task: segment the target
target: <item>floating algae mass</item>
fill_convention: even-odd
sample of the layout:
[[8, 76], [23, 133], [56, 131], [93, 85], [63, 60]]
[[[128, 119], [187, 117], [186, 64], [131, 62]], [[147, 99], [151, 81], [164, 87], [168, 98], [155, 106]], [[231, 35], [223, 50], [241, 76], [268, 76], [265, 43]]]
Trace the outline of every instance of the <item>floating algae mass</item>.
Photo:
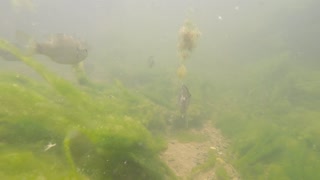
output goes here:
[[201, 34], [199, 30], [197, 28], [191, 21], [192, 20], [187, 19], [179, 30], [179, 39], [178, 46], [179, 54], [183, 61], [190, 57], [192, 51], [193, 51], [196, 46], [196, 42], [198, 38], [199, 38]]
[[[6, 41], [0, 40], [0, 49], [11, 53], [38, 73], [46, 80], [48, 84], [39, 83], [17, 73], [0, 74], [0, 170], [0, 179], [158, 179], [175, 178], [169, 169], [159, 160], [158, 155], [165, 145], [162, 141], [154, 137], [147, 128], [149, 121], [145, 114], [157, 114], [159, 109], [156, 105], [129, 91], [118, 82], [105, 89], [81, 90], [65, 80], [48, 71], [34, 59], [22, 55], [16, 48]], [[152, 108], [147, 109], [138, 107], [133, 111], [135, 102]], [[110, 98], [111, 94], [115, 98]]]
[[182, 64], [178, 67], [177, 71], [177, 75], [179, 79], [184, 79], [187, 73], [187, 71], [186, 67]]

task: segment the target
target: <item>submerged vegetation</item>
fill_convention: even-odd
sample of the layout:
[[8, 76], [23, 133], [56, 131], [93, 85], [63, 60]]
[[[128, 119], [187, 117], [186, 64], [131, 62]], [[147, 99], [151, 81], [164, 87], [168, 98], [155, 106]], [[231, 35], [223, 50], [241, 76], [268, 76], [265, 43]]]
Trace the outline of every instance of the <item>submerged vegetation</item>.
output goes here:
[[216, 108], [212, 118], [218, 128], [220, 128], [225, 135], [232, 140], [232, 152], [237, 155], [235, 162], [244, 179], [316, 179], [320, 178], [320, 174], [316, 167], [320, 165], [319, 157], [320, 153], [318, 135], [319, 137], [320, 99], [319, 72], [306, 63], [296, 59], [288, 53], [261, 61], [246, 69], [248, 73], [241, 77], [241, 85], [237, 84], [233, 85], [228, 92], [220, 93], [220, 97], [214, 103]]
[[[167, 147], [163, 136], [168, 130], [168, 126], [173, 126], [175, 138], [182, 142], [201, 142], [208, 139], [203, 136], [195, 136], [186, 129], [176, 106], [176, 91], [167, 76], [155, 74], [152, 78], [135, 74], [135, 78], [147, 81], [134, 88], [130, 87], [131, 74], [106, 85], [95, 84], [81, 74], [86, 86], [76, 85], [50, 72], [33, 58], [27, 57], [8, 42], [0, 40], [0, 50], [5, 51], [19, 59], [45, 79], [47, 83], [43, 83], [15, 72], [0, 73], [0, 179], [177, 179], [170, 169], [159, 159], [159, 154]], [[236, 158], [227, 160], [233, 162], [240, 173], [243, 179], [320, 179], [319, 167], [320, 144], [319, 137], [320, 121], [320, 80], [319, 63], [315, 61], [302, 61], [289, 52], [266, 57], [253, 63], [240, 66], [235, 69], [220, 67], [211, 70], [208, 78], [204, 77], [188, 76], [188, 83], [192, 91], [192, 102], [188, 111], [189, 128], [202, 127], [204, 121], [211, 121], [231, 141], [230, 152]], [[210, 152], [206, 162], [194, 168], [190, 175], [192, 177], [213, 167], [216, 168], [216, 176], [220, 179], [229, 179], [226, 170], [219, 163], [216, 152]], [[186, 69], [181, 65], [177, 73], [181, 81], [186, 75]], [[218, 69], [228, 69], [232, 74], [230, 80]]]
[[32, 58], [23, 56], [17, 48], [4, 41], [0, 41], [0, 48], [11, 53], [24, 62], [41, 75], [51, 86], [34, 81], [27, 77], [14, 73], [1, 74], [0, 93], [1, 154], [0, 163], [1, 171], [0, 175], [1, 179], [19, 179], [23, 178], [32, 179], [42, 178], [50, 179], [159, 179], [174, 178], [174, 174], [159, 160], [158, 153], [166, 147], [164, 141], [152, 135], [147, 128], [151, 122], [151, 118], [157, 118], [156, 114], [161, 113], [161, 107], [143, 98], [137, 94], [129, 92], [119, 81], [105, 88], [82, 90], [61, 78], [49, 72]]
[[[178, 179], [182, 176], [187, 179], [209, 179], [203, 176], [220, 179], [293, 179], [320, 179], [320, 107], [319, 34], [319, 0], [252, 1], [77, 1], [75, 7], [72, 1], [39, 1], [35, 4], [34, 0], [11, 0], [1, 3], [0, 61], [2, 69], [0, 73], [0, 179], [53, 179], [86, 179], [120, 179]], [[182, 175], [173, 168], [179, 157], [180, 163], [190, 165]], [[162, 158], [172, 147], [177, 147], [168, 159]], [[86, 42], [78, 41], [77, 35], [84, 37]], [[189, 17], [179, 26], [185, 14]], [[74, 65], [73, 73], [68, 69], [70, 65]], [[181, 156], [191, 159], [189, 164]], [[178, 148], [181, 144], [189, 150]], [[197, 154], [194, 159], [190, 158], [192, 153]]]

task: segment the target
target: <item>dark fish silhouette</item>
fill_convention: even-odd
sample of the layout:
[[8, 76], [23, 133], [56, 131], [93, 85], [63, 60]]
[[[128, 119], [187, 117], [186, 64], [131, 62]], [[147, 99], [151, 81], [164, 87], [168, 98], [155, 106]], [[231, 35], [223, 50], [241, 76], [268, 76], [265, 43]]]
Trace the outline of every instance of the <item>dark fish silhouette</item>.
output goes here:
[[61, 64], [75, 64], [79, 63], [87, 58], [88, 54], [87, 49], [85, 43], [84, 43], [78, 39], [72, 36], [60, 33], [61, 34], [55, 34], [50, 36], [45, 42], [39, 43], [35, 43], [34, 48], [35, 53], [45, 55], [49, 57], [54, 61]]
[[87, 44], [83, 41], [71, 35], [66, 34], [62, 33], [52, 34], [43, 41], [42, 42], [38, 42], [25, 32], [21, 31], [16, 31], [16, 38], [21, 46], [23, 46], [25, 50], [27, 55], [39, 54], [44, 55], [48, 57], [53, 61], [60, 64], [64, 64], [77, 65], [86, 59], [88, 55]]
[[181, 87], [179, 95], [178, 103], [180, 110], [180, 112], [182, 115], [184, 117], [187, 111], [190, 101], [191, 95], [186, 85], [183, 84]]

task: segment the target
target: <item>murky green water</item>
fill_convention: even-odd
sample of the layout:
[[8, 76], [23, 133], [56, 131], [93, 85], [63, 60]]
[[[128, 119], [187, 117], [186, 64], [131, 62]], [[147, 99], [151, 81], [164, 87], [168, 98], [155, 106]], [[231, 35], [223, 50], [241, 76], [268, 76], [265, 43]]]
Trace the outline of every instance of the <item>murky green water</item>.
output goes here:
[[[77, 2], [53, 1], [27, 1], [19, 0], [0, 3], [0, 39], [0, 179], [178, 179], [159, 156], [167, 147], [169, 135], [181, 130], [184, 142], [202, 140], [208, 137], [188, 137], [188, 131], [202, 126], [211, 121], [230, 142], [228, 161], [237, 169], [242, 179], [320, 179], [320, 140], [320, 80], [318, 43], [320, 26], [317, 20], [319, 3], [315, 0], [301, 1], [261, 1], [257, 2], [223, 1], [134, 1], [81, 1]], [[86, 39], [88, 54], [83, 67], [58, 64], [43, 55], [32, 55], [27, 51], [32, 39], [41, 41], [53, 33], [68, 33]], [[184, 114], [179, 113], [178, 97], [181, 84], [186, 85], [191, 94], [188, 108]], [[197, 167], [196, 172], [206, 171], [215, 161], [217, 154], [211, 154], [207, 164]], [[28, 44], [19, 44], [16, 31], [30, 35]], [[223, 167], [216, 175], [222, 179], [228, 178]], [[183, 26], [186, 19], [193, 23], [190, 31]]]

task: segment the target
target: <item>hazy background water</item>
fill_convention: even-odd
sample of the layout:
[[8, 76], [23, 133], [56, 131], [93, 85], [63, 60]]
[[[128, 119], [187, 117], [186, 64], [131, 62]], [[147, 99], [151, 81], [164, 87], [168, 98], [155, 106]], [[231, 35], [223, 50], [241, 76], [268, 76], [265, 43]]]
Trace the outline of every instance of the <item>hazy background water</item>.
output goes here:
[[[129, 65], [144, 66], [149, 56], [154, 55], [158, 67], [176, 68], [178, 63], [177, 46], [178, 29], [186, 18], [190, 18], [198, 27], [202, 34], [201, 39], [198, 43], [198, 47], [187, 64], [190, 72], [199, 69], [203, 72], [214, 71], [220, 63], [225, 64], [224, 71], [235, 70], [231, 67], [252, 62], [285, 51], [289, 51], [304, 59], [304, 61], [310, 61], [319, 55], [317, 44], [319, 40], [318, 32], [320, 28], [317, 19], [319, 13], [316, 7], [320, 3], [314, 0], [304, 1], [295, 0], [271, 1], [250, 1], [232, 0], [228, 1], [216, 0], [212, 1], [176, 0], [171, 1], [143, 0], [134, 1], [124, 0], [118, 1], [112, 0], [104, 1], [100, 0], [92, 1], [78, 0], [64, 1], [60, 0], [52, 1], [30, 1], [35, 8], [31, 10], [24, 6], [14, 9], [9, 1], [1, 2], [1, 27], [0, 36], [15, 42], [15, 31], [23, 31], [38, 40], [42, 40], [51, 33], [66, 33], [74, 35], [87, 41], [90, 46], [89, 55], [87, 62], [96, 66], [95, 71], [107, 70], [110, 64], [119, 63], [125, 66]], [[64, 66], [56, 65], [60, 68]]]

